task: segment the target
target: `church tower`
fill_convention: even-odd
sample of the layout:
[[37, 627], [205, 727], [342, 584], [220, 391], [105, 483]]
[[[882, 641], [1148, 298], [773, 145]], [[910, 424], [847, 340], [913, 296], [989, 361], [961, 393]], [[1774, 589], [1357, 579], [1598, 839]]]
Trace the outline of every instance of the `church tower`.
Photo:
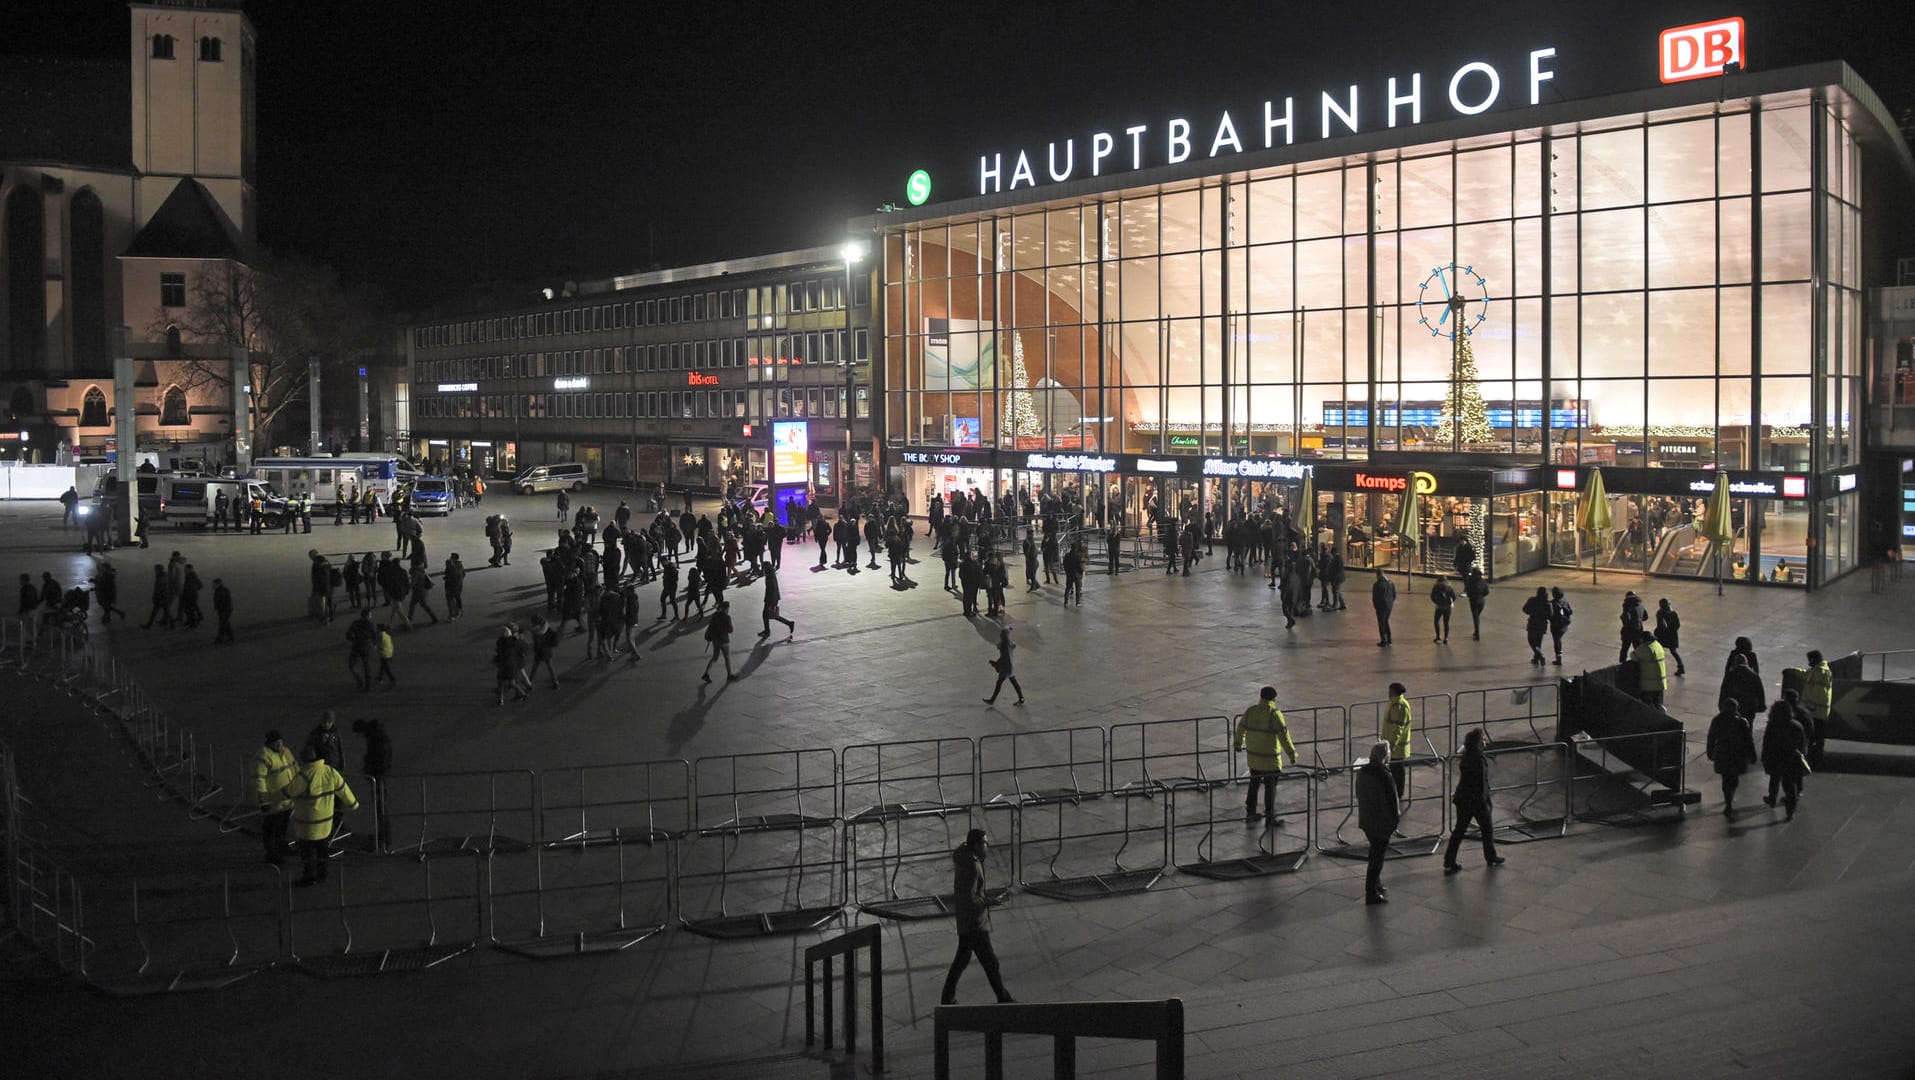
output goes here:
[[243, 244], [255, 239], [255, 32], [236, 0], [150, 0], [129, 5], [131, 24], [131, 160], [138, 173], [132, 228], [140, 231], [185, 178], [195, 179], [204, 188]]

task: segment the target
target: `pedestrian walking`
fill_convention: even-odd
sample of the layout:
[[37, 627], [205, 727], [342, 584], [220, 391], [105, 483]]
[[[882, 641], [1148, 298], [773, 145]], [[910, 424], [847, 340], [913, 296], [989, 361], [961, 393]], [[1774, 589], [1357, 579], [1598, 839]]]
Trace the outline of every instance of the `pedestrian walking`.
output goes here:
[[1397, 593], [1396, 586], [1387, 577], [1382, 568], [1376, 568], [1372, 590], [1372, 600], [1379, 636], [1378, 647], [1385, 647], [1392, 644], [1390, 620]]
[[171, 629], [176, 624], [171, 611], [172, 594], [166, 568], [163, 564], [154, 564], [154, 580], [151, 596], [152, 605], [148, 618], [141, 628], [149, 630], [157, 619], [165, 629]]
[[463, 615], [463, 585], [466, 571], [457, 552], [450, 554], [443, 567], [442, 576], [448, 619], [458, 620]]
[[1763, 802], [1773, 809], [1779, 793], [1786, 812], [1786, 820], [1793, 820], [1800, 794], [1802, 779], [1811, 772], [1807, 754], [1809, 745], [1806, 733], [1796, 715], [1795, 690], [1785, 690], [1783, 699], [1777, 701], [1770, 710], [1761, 747], [1761, 762], [1769, 779], [1768, 792]]
[[1550, 588], [1549, 631], [1554, 651], [1553, 665], [1562, 665], [1562, 642], [1573, 616], [1573, 610], [1563, 591], [1559, 586]]
[[1248, 778], [1245, 803], [1245, 821], [1255, 821], [1257, 814], [1257, 796], [1261, 788], [1263, 796], [1263, 818], [1266, 825], [1279, 827], [1282, 823], [1275, 813], [1276, 788], [1282, 773], [1283, 758], [1287, 754], [1292, 765], [1297, 763], [1296, 750], [1282, 713], [1276, 706], [1277, 692], [1275, 686], [1264, 686], [1259, 693], [1259, 700], [1241, 713], [1236, 728], [1236, 744], [1246, 755]]
[[230, 589], [224, 585], [222, 579], [214, 578], [213, 602], [218, 625], [214, 643], [231, 643], [235, 641], [231, 620], [233, 609], [232, 595]]
[[379, 659], [378, 670], [373, 682], [386, 681], [391, 689], [396, 689], [396, 677], [390, 665], [395, 650], [389, 627], [383, 623], [376, 626], [376, 646]]
[[781, 596], [782, 592], [775, 569], [767, 565], [764, 575], [764, 591], [762, 612], [763, 628], [758, 636], [761, 640], [770, 637], [770, 623], [775, 621], [787, 626], [787, 641], [795, 634], [795, 621], [784, 617], [780, 613]]
[[561, 636], [560, 626], [549, 623], [543, 615], [534, 615], [531, 636], [532, 662], [527, 681], [528, 690], [530, 678], [535, 678], [542, 666], [549, 679], [551, 689], [558, 689], [560, 684], [555, 672], [553, 661]]
[[317, 622], [330, 622], [332, 618], [332, 568], [328, 559], [313, 548], [309, 553], [309, 573], [310, 585], [308, 617]]
[[1114, 577], [1119, 571], [1119, 558], [1121, 539], [1121, 526], [1114, 520], [1105, 533], [1107, 574]]
[[953, 885], [958, 935], [956, 952], [947, 973], [940, 1000], [943, 1005], [955, 1005], [958, 981], [974, 955], [977, 959], [999, 1004], [1015, 1001], [1002, 982], [1000, 966], [991, 941], [990, 909], [1003, 901], [992, 896], [987, 889], [985, 859], [991, 842], [985, 829], [973, 828], [967, 834], [966, 840], [953, 851]]
[[515, 623], [507, 620], [495, 642], [493, 660], [496, 704], [502, 706], [505, 702], [505, 693], [508, 688], [512, 690], [517, 701], [524, 701], [529, 695], [530, 683], [525, 671], [526, 644]]
[[302, 886], [314, 885], [326, 879], [331, 840], [339, 825], [339, 802], [348, 810], [358, 810], [359, 803], [342, 775], [318, 756], [316, 752], [308, 750], [304, 756], [304, 767], [284, 788], [293, 805], [293, 833], [301, 852], [304, 874], [295, 884]]
[[375, 829], [367, 847], [374, 852], [383, 852], [389, 844], [391, 836], [388, 815], [388, 797], [383, 780], [390, 773], [392, 761], [391, 741], [383, 720], [376, 718], [361, 718], [353, 721], [351, 727], [354, 733], [363, 737], [366, 743], [362, 761], [362, 773], [372, 781], [370, 795], [373, 805]]
[[1759, 676], [1760, 672], [1759, 659], [1753, 647], [1751, 639], [1745, 636], [1738, 636], [1735, 640], [1733, 649], [1725, 661], [1725, 672], [1729, 669], [1734, 667], [1736, 658], [1740, 656], [1745, 659], [1748, 667]]
[[[117, 605], [118, 588], [117, 579], [117, 570], [109, 561], [102, 559], [99, 567], [92, 579], [95, 599], [102, 609], [102, 622], [110, 623], [113, 615], [117, 613], [124, 620], [128, 617], [126, 612]], [[27, 577], [22, 575], [23, 586], [27, 581]], [[193, 625], [197, 625], [197, 617]]]
[[261, 834], [266, 862], [272, 864], [280, 863], [288, 847], [288, 830], [293, 804], [284, 791], [298, 770], [297, 760], [277, 729], [265, 733], [263, 744], [250, 761], [256, 800], [261, 817]]
[[1064, 606], [1070, 606], [1073, 598], [1081, 609], [1085, 557], [1082, 543], [1073, 543], [1065, 555], [1063, 561], [1065, 579]]
[[1730, 667], [1725, 673], [1718, 695], [1719, 699], [1734, 699], [1739, 715], [1751, 722], [1767, 710], [1766, 689], [1760, 676], [1751, 669], [1746, 654], [1732, 653], [1730, 657]]
[[556, 501], [556, 520], [563, 521], [566, 517], [570, 509], [570, 500], [567, 492], [562, 489], [557, 492]]
[[733, 622], [729, 613], [730, 603], [721, 599], [708, 623], [705, 633], [705, 640], [710, 644], [711, 654], [701, 678], [704, 683], [712, 682], [710, 672], [712, 665], [723, 658], [727, 681], [735, 681], [738, 677], [732, 669], [729, 646], [733, 630]]
[[358, 618], [348, 626], [345, 636], [349, 646], [348, 670], [354, 677], [359, 689], [363, 691], [371, 689], [373, 678], [372, 658], [377, 649], [378, 630], [371, 618], [370, 609], [362, 609]]
[[1655, 614], [1654, 636], [1670, 656], [1674, 658], [1677, 664], [1676, 677], [1686, 676], [1686, 666], [1679, 651], [1679, 639], [1680, 619], [1667, 597], [1659, 600], [1658, 608]]
[[1444, 576], [1439, 575], [1429, 594], [1434, 605], [1433, 624], [1435, 643], [1447, 643], [1453, 608], [1457, 595]]
[[1027, 585], [1027, 592], [1039, 591], [1040, 587], [1038, 580], [1038, 549], [1034, 539], [1028, 530], [1022, 542], [1022, 552], [1024, 560], [1024, 569]]
[[1638, 637], [1643, 631], [1646, 617], [1641, 601], [1633, 591], [1626, 591], [1620, 616], [1620, 650], [1618, 664], [1622, 663], [1629, 659], [1631, 651], [1637, 643]]
[[1548, 663], [1542, 651], [1542, 642], [1549, 628], [1550, 612], [1550, 599], [1546, 587], [1538, 587], [1534, 595], [1526, 600], [1521, 610], [1526, 618], [1525, 635], [1532, 652], [1530, 663], [1542, 667]]
[[1387, 903], [1387, 890], [1381, 882], [1381, 871], [1391, 838], [1400, 822], [1400, 811], [1397, 793], [1388, 769], [1390, 751], [1387, 742], [1377, 742], [1372, 746], [1369, 758], [1357, 767], [1354, 781], [1358, 810], [1359, 826], [1369, 843], [1364, 901], [1369, 904]]
[[76, 487], [70, 485], [68, 489], [59, 496], [58, 500], [63, 509], [62, 522], [63, 529], [69, 528], [77, 518], [76, 509], [80, 500]]
[[661, 611], [657, 621], [666, 620], [668, 608], [672, 621], [678, 621], [680, 617], [680, 603], [678, 593], [678, 566], [675, 560], [664, 560], [659, 570]]
[[408, 592], [409, 601], [406, 614], [409, 628], [413, 612], [422, 608], [435, 625], [441, 620], [429, 604], [429, 595], [435, 586], [423, 566], [414, 566], [408, 574], [409, 587]]
[[1016, 647], [1011, 638], [1011, 632], [1008, 626], [1000, 629], [997, 655], [990, 663], [998, 675], [991, 695], [983, 700], [987, 706], [993, 706], [1005, 683], [1009, 682], [1018, 696], [1014, 704], [1020, 706], [1026, 704], [1024, 693], [1015, 675], [1012, 654]]
[[1707, 734], [1705, 753], [1720, 778], [1724, 801], [1724, 816], [1733, 816], [1735, 794], [1741, 777], [1760, 757], [1754, 740], [1751, 720], [1743, 715], [1739, 702], [1733, 697], [1725, 696], [1721, 699], [1718, 713], [1711, 721]]
[[1471, 822], [1477, 826], [1486, 865], [1501, 867], [1507, 860], [1497, 854], [1491, 817], [1491, 788], [1486, 750], [1486, 739], [1482, 729], [1474, 728], [1465, 735], [1463, 750], [1457, 759], [1459, 774], [1451, 800], [1455, 809], [1454, 823], [1442, 865], [1446, 874], [1453, 874], [1461, 870], [1457, 858]]
[[1480, 640], [1480, 628], [1482, 615], [1490, 589], [1489, 585], [1480, 567], [1473, 565], [1465, 572], [1463, 580], [1464, 594], [1466, 598], [1472, 619], [1472, 640]]
[[811, 530], [819, 549], [818, 569], [826, 569], [827, 548], [832, 538], [833, 531], [820, 512], [813, 520]]

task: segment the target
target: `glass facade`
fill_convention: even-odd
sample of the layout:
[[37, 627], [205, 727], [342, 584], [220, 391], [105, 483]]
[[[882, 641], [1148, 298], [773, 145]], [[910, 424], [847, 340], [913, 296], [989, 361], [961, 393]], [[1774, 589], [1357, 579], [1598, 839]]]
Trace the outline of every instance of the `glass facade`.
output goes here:
[[[1198, 178], [1141, 189], [1038, 202], [894, 227], [884, 236], [881, 290], [886, 428], [891, 445], [1033, 451], [1374, 461], [1422, 454], [1495, 465], [1825, 473], [1857, 462], [1862, 332], [1860, 152], [1835, 87]], [[1612, 486], [1614, 529], [1602, 565], [1659, 572], [1661, 537], [1701, 516], [1700, 501], [1632, 494]], [[1562, 526], [1575, 498], [1538, 492], [1482, 526], [1510, 533], [1505, 572], [1591, 559]], [[1749, 501], [1737, 547], [1762, 579], [1784, 557], [1801, 573], [1815, 547], [1813, 502]], [[1854, 565], [1830, 543], [1818, 567], [1825, 578]], [[1466, 345], [1476, 378], [1456, 378]]]

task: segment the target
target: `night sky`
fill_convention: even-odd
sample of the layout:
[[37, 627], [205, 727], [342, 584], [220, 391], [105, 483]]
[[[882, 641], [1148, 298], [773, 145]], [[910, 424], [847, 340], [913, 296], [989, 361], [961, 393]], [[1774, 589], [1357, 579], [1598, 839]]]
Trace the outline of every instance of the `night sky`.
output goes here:
[[[1830, 0], [1582, 3], [1175, 3], [731, 4], [254, 0], [245, 5], [258, 33], [261, 240], [300, 249], [410, 305], [448, 297], [472, 282], [588, 277], [840, 241], [846, 217], [904, 201], [904, 176], [922, 166], [934, 176], [934, 201], [973, 194], [978, 153], [1043, 149], [1047, 140], [1077, 137], [1081, 154], [1091, 132], [1189, 114], [1200, 133], [1224, 107], [1243, 117], [1269, 97], [1296, 95], [1301, 116], [1319, 91], [1359, 83], [1366, 98], [1381, 98], [1385, 78], [1421, 71], [1437, 90], [1464, 61], [1489, 58], [1506, 72], [1505, 101], [1517, 96], [1529, 47], [1557, 46], [1555, 92], [1568, 99], [1655, 85], [1655, 34], [1664, 27], [1740, 14], [1749, 22], [1751, 69], [1846, 58], [1898, 114], [1915, 104], [1915, 3]], [[58, 0], [8, 10], [7, 53], [125, 57], [129, 23], [121, 1]]]

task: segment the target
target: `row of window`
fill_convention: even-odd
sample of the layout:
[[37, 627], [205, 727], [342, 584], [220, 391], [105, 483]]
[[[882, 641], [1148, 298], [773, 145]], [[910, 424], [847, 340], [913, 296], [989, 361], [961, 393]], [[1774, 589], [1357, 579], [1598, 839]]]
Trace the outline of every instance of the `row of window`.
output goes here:
[[[414, 346], [428, 348], [534, 337], [737, 318], [779, 317], [794, 314], [843, 309], [845, 292], [843, 278], [828, 276], [785, 284], [716, 291], [454, 322], [414, 328]], [[856, 283], [857, 305], [869, 304], [869, 283], [861, 280]]]
[[[169, 34], [155, 34], [151, 40], [151, 55], [152, 59], [169, 60], [175, 59], [175, 37]], [[222, 61], [222, 46], [221, 39], [214, 37], [200, 37], [198, 41], [198, 59], [202, 62], [216, 63]]]
[[[845, 410], [845, 389], [841, 387], [792, 387], [776, 389], [601, 393], [431, 395], [421, 398], [419, 419], [513, 419], [516, 407], [519, 419], [721, 419], [753, 421], [769, 418], [838, 418]], [[857, 391], [858, 417], [868, 417], [868, 395], [862, 386]]]
[[[745, 338], [575, 350], [506, 354], [421, 361], [417, 363], [418, 378], [424, 382], [467, 381], [482, 378], [673, 371], [696, 371], [708, 368], [752, 367], [754, 380], [760, 367], [813, 366], [842, 366], [845, 351], [843, 331], [824, 331], [762, 337]], [[869, 332], [861, 327], [852, 333], [852, 357], [858, 363], [870, 359]]]
[[[81, 413], [78, 426], [82, 428], [108, 427], [111, 423], [107, 396], [99, 386], [89, 386], [83, 395]], [[186, 393], [182, 387], [176, 385], [168, 388], [163, 394], [159, 426], [187, 426], [191, 424], [189, 403]]]

